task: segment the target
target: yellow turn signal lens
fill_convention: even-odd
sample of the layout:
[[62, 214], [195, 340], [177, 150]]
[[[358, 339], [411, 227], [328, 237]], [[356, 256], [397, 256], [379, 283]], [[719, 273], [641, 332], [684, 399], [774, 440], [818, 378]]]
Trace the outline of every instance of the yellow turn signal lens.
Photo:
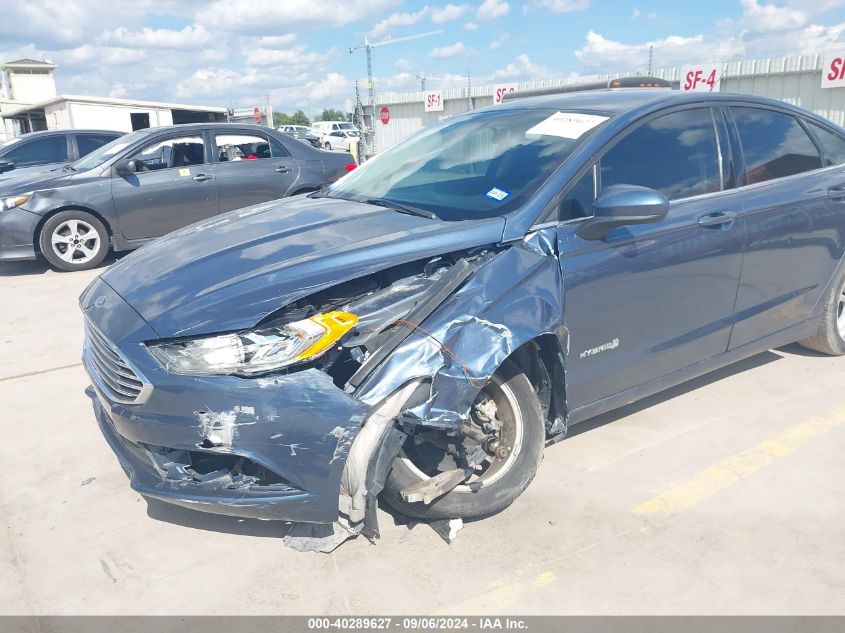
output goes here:
[[324, 313], [313, 316], [309, 320], [317, 324], [323, 328], [325, 332], [316, 342], [296, 357], [296, 360], [302, 360], [321, 353], [327, 349], [351, 329], [355, 326], [358, 321], [358, 317], [351, 313], [340, 311], [331, 311], [333, 312]]

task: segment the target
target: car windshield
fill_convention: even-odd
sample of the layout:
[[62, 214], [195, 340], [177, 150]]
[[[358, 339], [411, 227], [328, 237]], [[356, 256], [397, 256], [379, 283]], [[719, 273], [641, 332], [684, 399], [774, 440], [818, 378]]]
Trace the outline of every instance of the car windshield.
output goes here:
[[491, 217], [508, 213], [522, 205], [568, 156], [582, 140], [608, 119], [605, 115], [544, 110], [514, 110], [480, 112], [449, 119], [420, 132], [380, 154], [329, 187], [324, 195], [364, 202], [397, 203], [431, 212], [445, 220], [461, 220]]
[[148, 130], [139, 130], [118, 138], [103, 146], [72, 164], [72, 168], [76, 171], [85, 171], [99, 167], [119, 153], [124, 149], [144, 137], [148, 134]]

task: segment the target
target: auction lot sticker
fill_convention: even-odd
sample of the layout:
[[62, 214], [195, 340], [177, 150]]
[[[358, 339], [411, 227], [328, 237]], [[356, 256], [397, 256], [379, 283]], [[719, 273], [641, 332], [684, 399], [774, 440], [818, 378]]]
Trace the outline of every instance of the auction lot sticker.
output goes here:
[[555, 136], [572, 139], [576, 139], [586, 132], [607, 120], [607, 116], [563, 112], [559, 111], [526, 131], [526, 135], [538, 135]]

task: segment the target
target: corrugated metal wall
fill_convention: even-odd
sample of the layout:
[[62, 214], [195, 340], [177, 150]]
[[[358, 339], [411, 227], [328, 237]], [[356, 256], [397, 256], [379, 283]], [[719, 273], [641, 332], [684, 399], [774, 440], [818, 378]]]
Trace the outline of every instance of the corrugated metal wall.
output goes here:
[[[783, 100], [815, 112], [840, 125], [845, 125], [845, 88], [824, 89], [820, 88], [822, 55], [806, 55], [802, 56], [729, 62], [723, 64], [721, 87], [722, 92], [748, 93]], [[386, 125], [375, 119], [375, 150], [381, 151], [424, 126], [446, 117], [464, 112], [469, 109], [465, 88], [448, 88], [442, 90], [444, 110], [440, 112], [425, 113], [423, 105], [424, 92], [391, 93], [377, 94], [376, 112], [385, 104], [390, 109], [390, 122]], [[615, 78], [631, 74], [611, 74], [597, 76], [528, 81], [516, 83], [520, 91], [559, 86], [593, 80]], [[472, 87], [471, 94], [473, 107], [477, 109], [493, 104], [494, 85]], [[654, 70], [654, 76], [672, 81], [680, 81], [680, 66]]]

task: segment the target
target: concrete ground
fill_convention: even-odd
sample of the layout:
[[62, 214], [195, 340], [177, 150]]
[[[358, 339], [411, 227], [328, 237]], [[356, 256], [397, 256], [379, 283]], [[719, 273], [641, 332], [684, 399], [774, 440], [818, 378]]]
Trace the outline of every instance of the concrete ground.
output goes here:
[[569, 439], [549, 449], [534, 483], [512, 507], [492, 518], [466, 525], [451, 546], [426, 525], [406, 528], [381, 511], [382, 539], [374, 546], [362, 538], [346, 543], [330, 555], [297, 553], [282, 546], [283, 525], [213, 516], [147, 502], [129, 489], [125, 475], [97, 430], [84, 389], [89, 383], [79, 361], [82, 332], [76, 297], [98, 271], [59, 275], [38, 264], [0, 264], [0, 566], [0, 614], [496, 614], [845, 614], [845, 360], [813, 355], [793, 346], [761, 355], [618, 412], [575, 427]]

